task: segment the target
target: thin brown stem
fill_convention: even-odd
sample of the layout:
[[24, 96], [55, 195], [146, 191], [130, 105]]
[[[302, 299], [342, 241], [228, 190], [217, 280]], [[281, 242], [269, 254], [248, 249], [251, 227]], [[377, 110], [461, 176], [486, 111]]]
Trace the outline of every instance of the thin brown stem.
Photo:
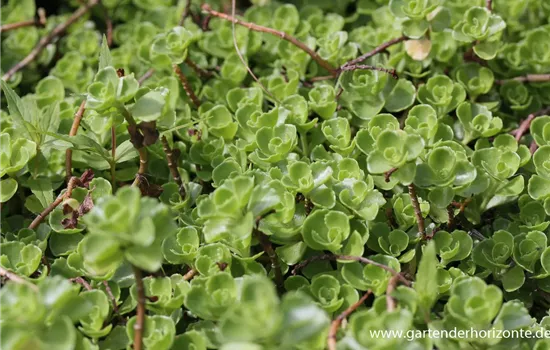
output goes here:
[[547, 82], [550, 81], [550, 74], [526, 74], [528, 75], [520, 76], [508, 79], [498, 80], [495, 81], [495, 84], [500, 85], [508, 81], [515, 81], [531, 83], [543, 82]]
[[515, 132], [515, 137], [516, 141], [520, 141], [523, 135], [529, 128], [532, 121], [536, 116], [535, 113], [531, 114], [524, 120], [522, 122], [518, 128]]
[[187, 65], [191, 68], [200, 76], [206, 78], [212, 77], [213, 75], [213, 73], [204, 69], [200, 67], [196, 64], [188, 57], [184, 61], [186, 65]]
[[255, 235], [267, 256], [269, 257], [271, 263], [271, 267], [274, 273], [275, 282], [278, 287], [283, 287], [284, 279], [282, 274], [278, 256], [274, 249], [269, 237], [262, 232], [257, 229], [254, 230]]
[[52, 204], [51, 204], [41, 213], [32, 221], [28, 228], [33, 230], [37, 228], [40, 223], [58, 206], [66, 199], [71, 197], [74, 187], [80, 183], [80, 179], [77, 177], [71, 177], [68, 183], [66, 192], [61, 194], [56, 198]]
[[82, 277], [77, 277], [70, 279], [70, 280], [81, 285], [87, 290], [89, 291], [93, 289], [92, 288], [90, 284]]
[[11, 68], [3, 75], [2, 80], [7, 81], [16, 73], [36, 59], [43, 49], [47, 47], [53, 40], [64, 32], [65, 32], [68, 27], [75, 22], [90, 10], [93, 6], [97, 5], [99, 0], [89, 0], [86, 5], [83, 6], [76, 10], [65, 22], [58, 25], [46, 36], [41, 39], [37, 45], [26, 57]]
[[178, 159], [177, 154], [173, 152], [173, 151], [170, 147], [168, 142], [165, 136], [162, 136], [161, 140], [163, 147], [167, 160], [169, 169], [172, 176], [174, 180], [178, 186], [179, 194], [184, 201], [186, 197], [186, 191], [178, 169], [177, 164]]
[[139, 85], [142, 85], [144, 81], [151, 77], [154, 74], [155, 70], [156, 69], [151, 68], [142, 76], [138, 79], [138, 80]]
[[340, 70], [342, 70], [347, 66], [352, 66], [357, 64], [379, 53], [384, 51], [391, 46], [399, 43], [406, 40], [407, 38], [406, 36], [403, 36], [396, 38], [382, 44], [377, 47], [369, 52], [366, 53], [346, 63], [340, 67]]
[[486, 0], [486, 8], [490, 11], [492, 11], [492, 0]]
[[[232, 34], [233, 44], [238, 57], [241, 62], [244, 66], [248, 73], [266, 94], [279, 103], [278, 99], [265, 87], [259, 79], [254, 73], [242, 54], [239, 48], [236, 34], [235, 21], [232, 21]], [[236, 13], [236, 0], [232, 0], [231, 5], [232, 17], [235, 18], [236, 16], [235, 11]], [[207, 17], [208, 18], [211, 16]]]
[[179, 21], [178, 24], [179, 26], [183, 26], [184, 22], [186, 18], [189, 14], [192, 1], [193, 0], [187, 0], [186, 4], [183, 11]]
[[15, 283], [26, 285], [35, 291], [38, 291], [38, 287], [34, 284], [28, 281], [16, 274], [8, 270], [1, 266], [0, 267], [0, 276], [4, 277], [10, 280]]
[[338, 315], [336, 319], [332, 321], [327, 338], [327, 346], [329, 350], [335, 350], [337, 349], [336, 345], [337, 341], [337, 333], [340, 326], [343, 320], [345, 319], [360, 306], [361, 306], [372, 293], [369, 289], [358, 301], [350, 306], [339, 315]]
[[115, 298], [111, 288], [110, 287], [107, 280], [106, 282], [104, 279], [103, 283], [105, 290], [111, 301], [113, 306], [113, 311], [118, 314], [118, 312], [119, 312], [117, 303], [116, 298]]
[[378, 267], [390, 273], [394, 276], [397, 275], [401, 276], [398, 277], [401, 282], [410, 287], [410, 282], [405, 278], [398, 272], [390, 267], [367, 258], [359, 256], [340, 255], [334, 254], [323, 254], [319, 255], [313, 256], [296, 265], [292, 271], [292, 274], [295, 275], [302, 269], [310, 263], [315, 261], [328, 260], [345, 260], [356, 261]]
[[173, 66], [174, 73], [175, 72], [179, 79], [187, 95], [191, 100], [197, 108], [201, 106], [201, 102], [200, 101], [194, 92], [187, 78], [183, 73], [179, 66], [175, 64]]
[[142, 147], [137, 149], [139, 155], [139, 159], [140, 165], [138, 169], [138, 171], [134, 180], [132, 184], [132, 186], [137, 186], [141, 183], [141, 179], [144, 175], [147, 170], [148, 164], [148, 155], [147, 151], [145, 147]]
[[447, 212], [448, 216], [447, 227], [448, 230], [453, 230], [454, 228], [454, 220], [455, 216], [454, 213], [454, 209], [452, 205], [451, 205], [447, 207]]
[[414, 210], [415, 215], [417, 220], [418, 230], [424, 240], [426, 237], [425, 227], [424, 220], [421, 210], [419, 201], [416, 192], [416, 190], [413, 184], [408, 185], [409, 194]]
[[37, 12], [37, 16], [33, 19], [19, 22], [16, 23], [12, 23], [0, 26], [0, 33], [2, 33], [24, 27], [30, 26], [34, 26], [42, 28], [46, 26], [46, 14], [44, 8], [39, 8]]
[[113, 42], [113, 25], [107, 9], [103, 4], [101, 0], [99, 0], [99, 4], [103, 12], [103, 14], [106, 26], [106, 32], [107, 44], [110, 48], [111, 47]]
[[377, 67], [369, 65], [351, 64], [353, 65], [348, 65], [344, 66], [340, 69], [343, 73], [344, 71], [363, 70], [375, 70], [390, 74], [394, 79], [398, 79], [398, 76], [395, 69], [388, 69], [381, 67]]
[[287, 33], [270, 28], [258, 25], [254, 23], [242, 21], [230, 15], [213, 10], [209, 4], [203, 4], [201, 9], [216, 17], [226, 20], [231, 21], [236, 24], [246, 27], [251, 30], [270, 34], [279, 37], [284, 40], [289, 42], [304, 51], [315, 61], [322, 67], [333, 74], [336, 75], [337, 70], [328, 62], [322, 58], [313, 50], [306, 45]]
[[538, 148], [538, 147], [537, 143], [533, 140], [530, 145], [529, 148], [531, 154], [534, 154], [535, 152]]
[[399, 281], [398, 275], [395, 275], [389, 280], [388, 285], [386, 291], [386, 301], [387, 311], [390, 312], [394, 311], [396, 306], [396, 302], [394, 298], [390, 294], [395, 290], [396, 286]]
[[145, 305], [146, 299], [144, 286], [142, 278], [142, 274], [140, 269], [134, 266], [133, 265], [133, 270], [135, 279], [137, 294], [137, 298], [136, 321], [133, 327], [134, 331], [133, 350], [142, 350], [143, 335], [145, 324]]
[[[68, 136], [74, 136], [76, 135], [82, 118], [85, 111], [86, 99], [80, 105], [77, 111], [74, 116], [73, 122]], [[65, 163], [66, 171], [66, 178], [68, 182], [72, 176], [72, 149], [66, 149], [66, 159]]]
[[111, 152], [112, 162], [113, 162], [111, 166], [111, 183], [113, 187], [113, 193], [116, 186], [116, 150], [117, 146], [116, 133], [116, 127], [113, 125], [111, 128], [111, 144], [112, 148]]
[[393, 168], [388, 171], [384, 173], [384, 178], [386, 183], [390, 182], [391, 175], [396, 171], [399, 169], [397, 168]]
[[187, 281], [191, 280], [194, 276], [198, 274], [198, 273], [195, 269], [191, 269], [183, 276], [183, 280]]
[[544, 115], [550, 112], [550, 107], [541, 110], [535, 113], [530, 114], [526, 119], [521, 122], [518, 128], [511, 132], [515, 137], [516, 141], [520, 141], [522, 137], [529, 129], [532, 121], [538, 116]]

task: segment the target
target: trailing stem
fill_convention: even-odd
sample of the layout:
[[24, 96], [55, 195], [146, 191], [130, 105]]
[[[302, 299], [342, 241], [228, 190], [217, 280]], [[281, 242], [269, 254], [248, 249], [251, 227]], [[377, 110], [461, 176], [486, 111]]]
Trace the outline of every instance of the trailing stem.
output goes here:
[[389, 280], [388, 285], [386, 291], [386, 301], [387, 311], [390, 312], [394, 311], [396, 306], [396, 302], [394, 298], [390, 294], [395, 290], [396, 286], [399, 281], [398, 276], [400, 275], [395, 275]]
[[340, 70], [342, 72], [346, 71], [359, 70], [375, 70], [389, 74], [395, 79], [399, 79], [395, 69], [388, 69], [381, 67], [377, 67], [370, 65], [351, 64], [353, 65], [346, 65], [341, 67]]
[[391, 40], [380, 45], [374, 49], [346, 63], [339, 68], [339, 71], [344, 71], [345, 67], [352, 66], [356, 65], [365, 60], [379, 53], [384, 51], [391, 46], [399, 43], [406, 40], [407, 38], [406, 36], [402, 36]]
[[36, 59], [43, 49], [47, 47], [53, 40], [64, 32], [65, 32], [68, 27], [75, 22], [85, 14], [93, 7], [98, 4], [99, 0], [89, 0], [88, 3], [76, 10], [65, 22], [58, 25], [46, 36], [41, 39], [37, 45], [26, 57], [11, 68], [3, 75], [2, 80], [7, 81], [16, 73]]
[[[82, 118], [85, 111], [86, 100], [84, 100], [79, 107], [74, 117], [72, 125], [68, 136], [74, 136], [76, 135]], [[66, 171], [66, 178], [68, 182], [72, 176], [72, 149], [66, 149], [66, 159], [65, 163]]]
[[421, 235], [423, 239], [427, 238], [426, 236], [424, 218], [423, 218], [418, 198], [416, 192], [416, 190], [413, 184], [410, 184], [408, 187], [409, 193], [414, 210], [415, 215], [417, 220], [418, 230]]
[[140, 164], [134, 181], [131, 186], [138, 186], [140, 183], [142, 178], [147, 170], [148, 164], [148, 154], [146, 148], [143, 144], [143, 136], [139, 133], [138, 126], [135, 120], [129, 111], [122, 105], [118, 107], [119, 111], [124, 117], [128, 124], [128, 131], [130, 135], [130, 140], [131, 142], [138, 152], [139, 156], [139, 160]]
[[37, 228], [40, 223], [58, 206], [66, 199], [71, 197], [73, 190], [75, 186], [79, 186], [82, 182], [80, 178], [76, 177], [71, 177], [68, 183], [66, 192], [59, 195], [53, 203], [52, 203], [37, 216], [31, 223], [28, 228], [33, 230]]
[[336, 345], [337, 341], [337, 333], [340, 326], [343, 320], [345, 319], [354, 311], [365, 302], [368, 297], [372, 294], [372, 290], [368, 290], [358, 301], [350, 306], [339, 315], [338, 315], [336, 319], [332, 321], [327, 338], [327, 346], [329, 350], [335, 350], [337, 349]]
[[531, 83], [546, 82], [550, 81], [550, 74], [528, 74], [526, 75], [517, 77], [509, 79], [497, 80], [495, 80], [495, 84], [500, 85], [508, 81], [510, 81], [515, 80], [515, 81]]
[[149, 78], [154, 74], [155, 70], [156, 69], [151, 68], [142, 76], [138, 79], [138, 84], [140, 85], [144, 84], [142, 83]]
[[201, 106], [201, 102], [200, 101], [194, 92], [187, 78], [181, 70], [181, 69], [178, 65], [174, 64], [173, 67], [174, 72], [175, 72], [179, 79], [187, 95], [191, 100], [197, 108]]
[[234, 23], [246, 27], [251, 30], [254, 31], [266, 33], [279, 37], [284, 40], [289, 42], [304, 51], [323, 68], [335, 75], [337, 74], [337, 70], [328, 62], [322, 58], [313, 50], [306, 45], [287, 33], [270, 28], [258, 25], [254, 23], [243, 21], [238, 19], [233, 16], [213, 10], [209, 4], [203, 4], [202, 9], [211, 15]]
[[37, 12], [37, 16], [33, 19], [14, 23], [7, 24], [0, 26], [0, 33], [2, 33], [24, 27], [30, 26], [34, 26], [42, 28], [46, 26], [46, 14], [44, 8], [39, 8]]
[[390, 267], [377, 262], [367, 258], [359, 256], [340, 255], [334, 254], [325, 254], [313, 256], [296, 265], [292, 271], [292, 274], [295, 275], [302, 269], [310, 263], [315, 261], [326, 260], [344, 260], [357, 261], [363, 263], [372, 265], [380, 268], [391, 273], [394, 276], [398, 275], [400, 277], [396, 277], [404, 284], [410, 287], [410, 282], [398, 272]]
[[186, 191], [178, 169], [177, 164], [178, 158], [176, 153], [171, 149], [165, 136], [162, 136], [161, 141], [163, 145], [164, 152], [165, 152], [170, 172], [174, 180], [178, 186], [179, 193], [183, 201], [186, 197]]
[[146, 299], [144, 285], [143, 283], [141, 270], [135, 266], [133, 266], [133, 270], [135, 279], [137, 295], [136, 321], [133, 326], [134, 332], [133, 350], [142, 350], [143, 335], [145, 324], [145, 305]]
[[268, 236], [263, 233], [257, 229], [255, 229], [254, 232], [264, 251], [269, 258], [271, 263], [271, 267], [274, 273], [275, 282], [278, 287], [283, 287], [284, 279], [282, 274], [280, 265], [278, 257], [276, 253]]
[[178, 23], [179, 26], [183, 26], [184, 22], [186, 18], [189, 14], [192, 1], [193, 0], [186, 0], [186, 4], [182, 13], [182, 14]]
[[4, 277], [10, 280], [15, 283], [27, 285], [28, 286], [35, 291], [38, 291], [38, 287], [35, 285], [16, 274], [8, 270], [1, 266], [0, 267], [0, 276]]
[[197, 270], [193, 269], [191, 269], [183, 276], [183, 280], [188, 281], [192, 279], [196, 274], [198, 274]]

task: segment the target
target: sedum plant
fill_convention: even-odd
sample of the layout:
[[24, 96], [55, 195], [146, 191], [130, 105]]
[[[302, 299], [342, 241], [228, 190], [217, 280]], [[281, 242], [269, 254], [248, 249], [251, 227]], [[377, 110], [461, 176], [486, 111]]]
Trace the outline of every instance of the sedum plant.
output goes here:
[[[315, 0], [256, 0], [248, 1], [197, 0], [69, 1], [43, 9], [33, 0], [8, 0], [1, 6], [0, 218], [0, 349], [170, 350], [181, 349], [260, 350], [471, 349], [548, 349], [548, 339], [467, 335], [430, 338], [425, 331], [541, 332], [550, 329], [548, 314], [550, 286], [550, 118], [549, 113], [550, 7], [545, 0]], [[399, 331], [411, 337], [380, 337], [373, 332]]]

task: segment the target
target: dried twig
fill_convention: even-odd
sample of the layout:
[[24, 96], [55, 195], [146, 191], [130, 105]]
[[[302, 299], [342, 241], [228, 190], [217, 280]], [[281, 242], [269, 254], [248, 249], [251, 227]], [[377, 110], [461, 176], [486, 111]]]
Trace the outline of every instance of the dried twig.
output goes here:
[[88, 3], [76, 10], [67, 20], [67, 21], [57, 26], [46, 36], [42, 38], [34, 49], [21, 61], [16, 64], [3, 75], [2, 80], [7, 81], [17, 72], [35, 60], [45, 47], [53, 41], [57, 37], [63, 33], [67, 28], [90, 10], [94, 6], [98, 4], [99, 0], [89, 0]]
[[39, 8], [37, 12], [37, 16], [33, 19], [19, 22], [7, 24], [0, 26], [0, 33], [3, 33], [12, 30], [24, 27], [30, 26], [34, 26], [43, 28], [46, 24], [46, 14], [44, 8]]
[[396, 171], [399, 169], [397, 168], [393, 168], [388, 171], [384, 173], [384, 178], [386, 183], [390, 182], [391, 175]]
[[77, 277], [70, 279], [70, 280], [81, 285], [87, 290], [89, 291], [93, 289], [92, 288], [90, 284], [82, 277]]
[[108, 281], [104, 280], [103, 283], [106, 292], [110, 299], [111, 299], [113, 307], [113, 311], [118, 314], [119, 311], [118, 308], [117, 302], [111, 289], [108, 283]]
[[492, 11], [492, 0], [486, 0], [486, 8], [490, 11]]
[[[85, 111], [86, 99], [80, 105], [74, 117], [72, 125], [68, 136], [74, 136], [76, 135], [82, 118]], [[66, 149], [66, 162], [65, 160], [66, 175], [67, 183], [72, 176], [72, 149]]]
[[531, 154], [534, 154], [535, 152], [538, 148], [538, 147], [537, 143], [533, 140], [530, 145], [529, 148]]
[[454, 209], [452, 205], [451, 205], [447, 207], [448, 219], [447, 224], [447, 228], [448, 230], [452, 230], [454, 227], [454, 220], [455, 216], [454, 213]]
[[338, 330], [343, 320], [345, 319], [354, 311], [365, 302], [368, 297], [373, 293], [369, 289], [358, 301], [350, 306], [339, 315], [338, 315], [336, 319], [332, 321], [327, 338], [327, 346], [329, 350], [337, 350], [336, 343], [337, 343], [336, 338]]
[[388, 285], [386, 291], [386, 299], [387, 311], [390, 312], [394, 311], [396, 306], [396, 302], [394, 298], [390, 295], [395, 289], [398, 282], [399, 282], [398, 275], [395, 275], [389, 280]]
[[154, 74], [155, 70], [156, 69], [151, 68], [142, 76], [138, 79], [138, 84], [140, 85], [144, 84], [142, 83], [149, 78]]
[[310, 263], [315, 261], [326, 260], [349, 260], [356, 261], [367, 264], [375, 266], [383, 269], [389, 272], [393, 275], [399, 275], [398, 279], [403, 283], [409, 287], [411, 283], [398, 272], [390, 267], [367, 258], [359, 256], [338, 255], [334, 254], [324, 254], [320, 255], [313, 256], [296, 265], [292, 271], [292, 274], [295, 275], [302, 269]]
[[408, 39], [405, 35], [400, 37], [396, 38], [382, 44], [377, 47], [369, 52], [366, 53], [346, 63], [339, 68], [340, 71], [343, 71], [345, 67], [355, 65], [385, 50], [389, 47], [393, 45], [397, 44]]
[[409, 193], [414, 210], [415, 215], [417, 220], [418, 230], [424, 240], [426, 237], [425, 226], [418, 198], [416, 192], [416, 190], [413, 184], [410, 184], [408, 187]]
[[359, 70], [375, 70], [387, 73], [391, 75], [394, 79], [398, 79], [398, 76], [395, 69], [388, 69], [381, 67], [377, 67], [369, 65], [351, 64], [353, 65], [346, 65], [342, 67], [341, 67], [340, 71], [342, 72], [346, 71]]
[[193, 0], [187, 0], [186, 4], [183, 11], [179, 21], [178, 24], [179, 26], [183, 26], [184, 22], [186, 18], [189, 14], [192, 1]]
[[133, 350], [142, 350], [143, 335], [145, 324], [145, 305], [146, 299], [144, 286], [142, 278], [142, 274], [140, 269], [134, 266], [133, 265], [133, 270], [135, 279], [137, 294], [137, 298], [136, 321], [133, 327], [134, 331]]
[[200, 101], [194, 92], [187, 78], [183, 73], [180, 68], [177, 64], [174, 64], [173, 67], [174, 72], [175, 72], [179, 79], [187, 95], [195, 105], [197, 108], [201, 106], [201, 102]]
[[38, 287], [34, 284], [28, 281], [16, 274], [8, 270], [1, 266], [0, 267], [0, 276], [5, 277], [15, 283], [22, 284], [26, 285], [35, 291], [38, 291]]
[[162, 136], [161, 140], [163, 147], [167, 160], [169, 169], [172, 176], [174, 180], [178, 186], [179, 193], [183, 201], [186, 197], [186, 191], [177, 166], [178, 154], [171, 149], [165, 136]]
[[512, 134], [515, 135], [515, 139], [519, 142], [521, 138], [529, 129], [532, 121], [538, 116], [544, 115], [550, 112], [550, 107], [541, 110], [535, 113], [530, 114], [526, 119], [522, 121], [518, 128], [516, 130], [512, 131]]
[[246, 27], [254, 31], [266, 33], [279, 37], [284, 40], [289, 42], [304, 51], [315, 61], [322, 67], [335, 75], [337, 71], [332, 65], [322, 58], [313, 50], [306, 45], [287, 33], [270, 28], [258, 25], [254, 23], [242, 21], [232, 16], [213, 10], [209, 4], [203, 4], [201, 9], [216, 17], [226, 20], [231, 21], [236, 24]]
[[99, 0], [99, 4], [103, 12], [103, 14], [106, 26], [106, 32], [107, 44], [110, 48], [111, 47], [113, 42], [113, 26], [112, 21], [108, 13], [108, 12], [107, 8], [103, 5], [102, 0]]
[[528, 74], [523, 76], [519, 76], [514, 78], [499, 80], [495, 80], [495, 84], [500, 85], [501, 85], [508, 81], [512, 81], [515, 80], [515, 81], [531, 83], [546, 82], [550, 81], [550, 74]]
[[59, 205], [66, 199], [71, 197], [74, 187], [81, 184], [81, 179], [77, 177], [71, 177], [68, 183], [66, 192], [59, 195], [52, 204], [51, 204], [41, 213], [32, 221], [28, 228], [31, 229], [36, 229], [41, 222]]
[[200, 76], [206, 78], [212, 77], [213, 75], [213, 73], [200, 67], [196, 64], [188, 57], [184, 61], [186, 65], [187, 65], [191, 68]]
[[265, 252], [269, 258], [271, 263], [271, 267], [274, 273], [275, 282], [278, 287], [283, 287], [284, 279], [281, 270], [281, 268], [277, 254], [273, 248], [272, 244], [268, 236], [263, 233], [257, 229], [254, 229], [254, 233], [260, 244]]
[[197, 270], [193, 269], [191, 269], [183, 276], [183, 280], [188, 281], [192, 279], [196, 274], [198, 274]]

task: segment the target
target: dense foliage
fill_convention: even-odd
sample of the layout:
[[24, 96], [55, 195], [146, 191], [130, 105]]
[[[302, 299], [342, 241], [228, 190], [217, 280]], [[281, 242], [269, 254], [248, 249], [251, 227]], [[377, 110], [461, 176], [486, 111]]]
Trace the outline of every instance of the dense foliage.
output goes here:
[[115, 0], [59, 1], [44, 12], [31, 0], [2, 1], [2, 90], [0, 170], [1, 231], [0, 252], [0, 328], [2, 349], [110, 350], [131, 349], [313, 350], [392, 349], [550, 349], [550, 338], [460, 337], [376, 338], [371, 331], [476, 330], [550, 330], [550, 114], [550, 2], [543, 0], [250, 0]]

